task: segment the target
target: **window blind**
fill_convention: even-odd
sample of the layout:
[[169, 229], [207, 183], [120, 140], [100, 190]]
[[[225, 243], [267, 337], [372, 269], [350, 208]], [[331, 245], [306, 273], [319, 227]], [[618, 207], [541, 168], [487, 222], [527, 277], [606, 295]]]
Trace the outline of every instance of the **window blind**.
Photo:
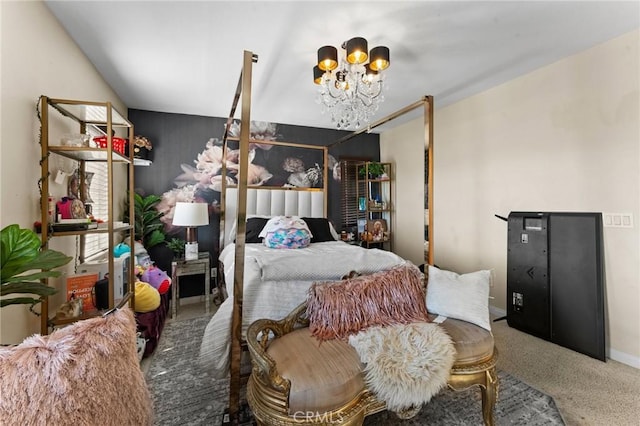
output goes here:
[[[88, 190], [93, 217], [96, 219], [100, 219], [106, 222], [108, 219], [108, 196], [107, 163], [101, 162], [85, 162], [85, 173], [91, 180]], [[89, 234], [85, 236], [84, 253], [85, 259], [108, 249], [108, 234], [102, 233], [100, 234]]]
[[[106, 222], [109, 220], [108, 213], [108, 166], [106, 162], [99, 162], [87, 161], [85, 164], [85, 171], [88, 187], [88, 195], [87, 200], [91, 207], [92, 216], [96, 219], [100, 219]], [[109, 240], [107, 233], [85, 235], [83, 255], [85, 259], [95, 255], [108, 249]], [[105, 135], [102, 131], [94, 126], [87, 126], [87, 132], [90, 138]]]
[[357, 227], [358, 213], [357, 186], [357, 182], [356, 178], [357, 174], [357, 164], [361, 161], [351, 160], [343, 160], [340, 162], [341, 180], [341, 230], [350, 230]]

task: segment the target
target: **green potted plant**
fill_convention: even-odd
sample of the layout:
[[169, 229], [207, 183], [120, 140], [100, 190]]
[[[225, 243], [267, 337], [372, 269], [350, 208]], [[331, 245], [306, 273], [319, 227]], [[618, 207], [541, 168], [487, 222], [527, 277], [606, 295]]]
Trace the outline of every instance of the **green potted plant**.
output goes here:
[[[28, 304], [31, 308], [58, 291], [54, 288], [49, 286], [40, 280], [61, 276], [61, 272], [51, 270], [69, 263], [73, 258], [55, 250], [41, 249], [41, 242], [36, 233], [29, 229], [20, 228], [16, 223], [6, 227], [0, 231], [1, 250], [0, 255], [0, 274], [1, 280], [0, 295], [5, 298], [0, 299], [0, 307], [16, 304]], [[22, 296], [7, 298], [3, 296], [16, 293]]]
[[[156, 209], [157, 204], [161, 201], [161, 197], [157, 195], [149, 195], [143, 198], [139, 193], [134, 193], [134, 225], [135, 239], [141, 242], [146, 250], [165, 241], [166, 237], [164, 230], [164, 225], [160, 219], [164, 214]], [[127, 205], [125, 205], [124, 220], [128, 221], [129, 214]]]
[[364, 179], [366, 176], [367, 172], [370, 179], [377, 179], [385, 173], [385, 168], [383, 164], [378, 162], [370, 162], [360, 167], [359, 172], [360, 177]]
[[183, 256], [184, 255], [185, 247], [185, 240], [184, 240], [177, 238], [172, 238], [171, 240], [167, 242], [167, 246], [173, 251], [174, 255], [175, 258], [179, 258]]

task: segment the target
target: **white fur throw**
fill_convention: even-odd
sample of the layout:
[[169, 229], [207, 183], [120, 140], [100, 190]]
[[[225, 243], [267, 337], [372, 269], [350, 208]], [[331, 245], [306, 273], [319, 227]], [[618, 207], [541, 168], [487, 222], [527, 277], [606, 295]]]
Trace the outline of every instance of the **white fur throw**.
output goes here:
[[350, 336], [349, 342], [356, 350], [365, 366], [365, 379], [369, 387], [379, 399], [386, 402], [389, 411], [401, 411], [420, 406], [428, 401], [446, 385], [456, 354], [454, 345], [448, 334], [437, 324], [420, 322], [403, 325], [396, 325], [385, 327], [374, 327]]
[[139, 365], [136, 350], [136, 324], [133, 314], [127, 307], [107, 316], [84, 320], [55, 331], [48, 336], [34, 335], [26, 339], [18, 346], [0, 349], [0, 425], [132, 425], [149, 426], [153, 424], [153, 408], [149, 392]]

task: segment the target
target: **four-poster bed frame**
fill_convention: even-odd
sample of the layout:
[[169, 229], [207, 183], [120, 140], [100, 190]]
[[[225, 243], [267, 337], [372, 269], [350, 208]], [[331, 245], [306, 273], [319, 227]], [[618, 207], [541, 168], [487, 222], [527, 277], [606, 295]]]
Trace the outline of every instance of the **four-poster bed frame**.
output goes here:
[[[225, 228], [229, 228], [226, 220], [236, 220], [233, 292], [233, 307], [231, 331], [229, 417], [232, 424], [238, 424], [240, 411], [241, 367], [241, 358], [243, 345], [242, 324], [245, 254], [245, 239], [247, 212], [249, 149], [250, 139], [252, 66], [258, 59], [257, 55], [249, 51], [244, 51], [242, 71], [239, 80], [229, 116], [226, 123], [223, 141], [223, 157], [221, 203], [220, 240], [221, 248], [225, 243]], [[328, 158], [328, 148], [338, 145], [360, 134], [371, 130], [419, 107], [424, 106], [425, 147], [428, 151], [428, 168], [425, 172], [428, 186], [428, 204], [429, 208], [428, 239], [431, 246], [425, 263], [433, 264], [433, 183], [433, 107], [433, 97], [426, 96], [418, 101], [362, 129], [352, 133], [321, 149], [324, 149], [323, 180], [324, 189], [323, 212], [326, 218], [327, 206]], [[227, 201], [226, 174], [226, 160], [230, 127], [233, 122], [237, 105], [241, 99], [241, 121], [239, 143], [239, 157], [237, 181], [237, 201], [235, 218], [225, 218]], [[274, 142], [273, 144], [313, 148], [309, 145], [283, 143]], [[262, 144], [269, 141], [254, 141]]]

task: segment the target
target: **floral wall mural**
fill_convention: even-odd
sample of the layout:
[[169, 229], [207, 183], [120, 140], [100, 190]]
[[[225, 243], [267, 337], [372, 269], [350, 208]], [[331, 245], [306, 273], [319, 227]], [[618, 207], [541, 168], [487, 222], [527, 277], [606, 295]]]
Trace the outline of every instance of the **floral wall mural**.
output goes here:
[[[273, 123], [251, 122], [250, 139], [264, 141], [264, 143], [249, 143], [248, 184], [259, 186], [323, 188], [323, 151], [319, 149], [277, 145], [268, 142], [278, 140], [277, 125]], [[162, 201], [158, 206], [158, 210], [164, 213], [162, 220], [165, 225], [165, 230], [170, 234], [174, 231], [172, 223], [174, 208], [177, 202], [205, 202], [209, 204], [211, 212], [219, 212], [220, 193], [222, 189], [223, 173], [223, 141], [213, 137], [205, 143], [204, 150], [193, 160], [193, 164], [181, 164], [182, 173], [173, 180], [175, 187], [162, 194]], [[226, 164], [226, 184], [236, 186], [239, 167], [239, 141], [229, 140]], [[329, 154], [329, 166], [332, 170], [329, 176], [339, 181], [340, 177], [337, 160]], [[230, 138], [240, 138], [240, 124], [234, 121], [229, 132]]]

